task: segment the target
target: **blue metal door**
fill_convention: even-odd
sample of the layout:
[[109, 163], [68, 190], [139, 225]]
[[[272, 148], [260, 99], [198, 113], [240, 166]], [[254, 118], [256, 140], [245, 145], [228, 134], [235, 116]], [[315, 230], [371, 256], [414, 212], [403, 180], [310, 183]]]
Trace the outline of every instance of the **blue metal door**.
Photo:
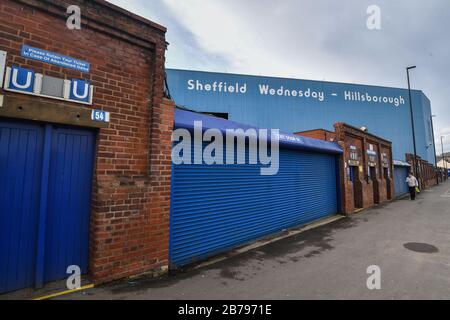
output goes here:
[[237, 246], [272, 233], [303, 224], [337, 213], [338, 209], [336, 157], [330, 154], [323, 154], [287, 149], [280, 149], [280, 157], [279, 174], [272, 176], [260, 176], [260, 165], [173, 165], [171, 217], [170, 258], [172, 267], [179, 267]]
[[37, 125], [30, 125], [6, 122], [0, 120], [0, 293], [30, 286], [34, 284], [36, 254], [37, 228], [39, 217], [39, 200], [42, 165], [42, 155], [44, 135], [44, 127]]
[[408, 175], [410, 169], [408, 167], [400, 166], [395, 166], [394, 169], [394, 181], [395, 193], [396, 197], [399, 197], [409, 192], [408, 187], [406, 183], [406, 179]]
[[83, 273], [87, 272], [88, 262], [88, 234], [94, 150], [94, 135], [93, 131], [58, 127], [47, 125], [0, 121], [0, 293], [32, 286], [40, 286], [45, 282], [62, 279], [67, 276], [66, 271], [69, 265], [78, 265]]
[[91, 196], [91, 192], [94, 150], [94, 133], [90, 131], [64, 128], [54, 128], [52, 132], [52, 138], [50, 160], [50, 171], [48, 187], [48, 201], [45, 248], [45, 271], [44, 282], [61, 279], [67, 277], [66, 268], [71, 265], [78, 265], [83, 273], [88, 273], [88, 242]]

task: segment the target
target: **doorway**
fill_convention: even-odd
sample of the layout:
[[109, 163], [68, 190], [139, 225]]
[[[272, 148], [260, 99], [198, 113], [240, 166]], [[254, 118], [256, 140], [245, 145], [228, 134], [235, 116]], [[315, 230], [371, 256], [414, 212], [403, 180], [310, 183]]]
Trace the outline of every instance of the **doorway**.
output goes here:
[[359, 175], [359, 167], [355, 166], [350, 166], [350, 181], [352, 182], [353, 188], [352, 186], [353, 198], [354, 209], [359, 209], [363, 207], [362, 203], [362, 199], [360, 190]]
[[375, 204], [381, 203], [380, 202], [378, 188], [379, 187], [377, 177], [377, 171], [376, 167], [371, 166], [369, 170], [370, 174], [370, 178], [373, 184], [373, 199]]
[[79, 129], [42, 123], [10, 121], [0, 120], [0, 167], [3, 171], [0, 175], [0, 294], [32, 286], [41, 287], [44, 283], [66, 278], [67, 267], [77, 265], [83, 274], [88, 272], [88, 250], [91, 195], [95, 141], [95, 132], [89, 129]]
[[389, 168], [383, 168], [383, 172], [386, 185], [387, 198], [388, 200], [392, 200], [391, 179], [390, 180]]

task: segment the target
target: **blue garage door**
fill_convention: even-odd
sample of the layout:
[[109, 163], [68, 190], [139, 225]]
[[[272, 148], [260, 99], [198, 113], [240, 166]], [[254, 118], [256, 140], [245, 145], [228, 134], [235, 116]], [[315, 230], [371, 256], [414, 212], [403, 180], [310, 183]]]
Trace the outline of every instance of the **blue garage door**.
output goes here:
[[40, 286], [44, 282], [66, 278], [66, 268], [71, 265], [79, 265], [83, 272], [87, 272], [88, 260], [88, 235], [94, 147], [94, 133], [88, 130], [80, 130], [47, 125], [0, 121], [0, 166], [2, 173], [0, 177], [0, 293], [32, 286]]
[[395, 166], [394, 169], [394, 173], [395, 193], [396, 197], [399, 197], [409, 192], [408, 187], [406, 183], [406, 179], [408, 175], [410, 168], [402, 166]]
[[173, 165], [170, 251], [171, 267], [179, 267], [232, 248], [258, 238], [292, 227], [300, 225], [337, 213], [338, 209], [336, 169], [336, 155], [320, 154], [288, 149], [280, 149], [280, 169], [278, 175], [270, 176], [260, 176], [261, 165]]

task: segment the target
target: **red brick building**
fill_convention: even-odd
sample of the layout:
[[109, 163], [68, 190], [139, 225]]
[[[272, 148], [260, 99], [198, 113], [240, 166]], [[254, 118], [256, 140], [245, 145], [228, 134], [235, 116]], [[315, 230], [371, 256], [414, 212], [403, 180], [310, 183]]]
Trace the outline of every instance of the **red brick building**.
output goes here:
[[387, 141], [362, 130], [343, 123], [335, 123], [335, 132], [333, 132], [321, 129], [295, 133], [295, 134], [323, 140], [338, 142], [344, 151], [344, 153], [340, 160], [340, 175], [342, 198], [342, 212], [346, 214], [350, 214], [361, 208], [368, 208], [376, 204], [385, 202], [394, 198], [393, 163], [391, 142]]
[[[89, 208], [90, 220], [88, 233], [76, 236], [89, 238], [88, 261], [88, 273], [97, 283], [148, 272], [166, 272], [168, 263], [169, 223], [171, 172], [171, 134], [173, 126], [173, 106], [171, 101], [164, 98], [164, 68], [166, 47], [165, 28], [101, 0], [84, 1], [80, 0], [1, 0], [0, 5], [0, 49], [6, 56], [5, 86], [0, 89], [0, 129], [9, 134], [22, 130], [22, 125], [39, 131], [41, 127], [54, 133], [61, 128], [93, 132], [95, 139], [92, 180], [90, 181]], [[58, 65], [54, 60], [40, 61], [36, 56], [30, 57], [23, 53], [29, 47], [50, 52], [55, 59], [64, 56], [89, 63], [89, 71], [73, 69], [78, 65]], [[71, 83], [87, 83], [93, 87], [90, 104], [73, 102], [65, 93], [59, 96], [60, 84], [67, 91]], [[81, 16], [81, 30], [71, 30], [65, 25], [69, 15], [65, 12], [70, 5], [79, 5]], [[46, 249], [31, 253], [27, 261], [34, 261], [43, 268], [52, 269], [48, 257], [42, 251], [50, 252], [53, 244], [47, 243]], [[52, 200], [48, 200], [48, 210], [42, 208], [42, 201], [37, 204], [36, 222], [46, 224], [42, 217], [51, 212]], [[35, 82], [29, 93], [24, 91], [27, 83], [21, 81], [19, 90], [12, 90], [14, 84], [18, 85], [21, 72]], [[44, 243], [53, 237], [45, 228], [35, 232]], [[33, 279], [20, 284], [10, 284], [3, 291], [37, 284]], [[96, 121], [92, 113], [93, 109], [103, 111], [99, 117], [107, 116], [110, 121]], [[60, 169], [51, 167], [53, 157], [59, 154], [50, 153], [49, 180]], [[1, 145], [13, 157], [11, 141], [9, 146]], [[34, 274], [37, 270], [23, 270], [24, 273]], [[15, 250], [4, 244], [2, 250]], [[12, 170], [23, 170], [10, 163]], [[14, 204], [0, 202], [5, 208]], [[47, 224], [51, 224], [53, 217], [47, 217]], [[53, 96], [46, 95], [42, 92], [53, 92]], [[12, 181], [0, 179], [6, 185]], [[13, 228], [25, 228], [14, 223]], [[25, 214], [23, 209], [18, 209], [19, 214]], [[41, 199], [47, 201], [41, 190]], [[63, 165], [69, 166], [67, 157]], [[4, 275], [10, 280], [14, 275]], [[8, 219], [4, 211], [2, 219]]]
[[311, 130], [294, 133], [294, 134], [304, 136], [311, 138], [327, 141], [335, 141], [336, 136], [335, 132], [323, 129], [313, 129], [315, 130]]
[[411, 170], [414, 174], [415, 170], [415, 166], [417, 162], [417, 173], [420, 186], [421, 189], [426, 189], [437, 185], [438, 181], [438, 174], [436, 169], [434, 165], [422, 159], [421, 157], [417, 156], [415, 163], [413, 154], [406, 154], [406, 160], [411, 166]]

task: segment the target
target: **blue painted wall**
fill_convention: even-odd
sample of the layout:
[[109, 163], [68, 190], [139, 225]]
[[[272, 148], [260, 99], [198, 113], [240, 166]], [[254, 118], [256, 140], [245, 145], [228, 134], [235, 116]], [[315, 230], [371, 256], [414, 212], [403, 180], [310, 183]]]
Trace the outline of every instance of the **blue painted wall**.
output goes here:
[[[403, 161], [406, 153], [413, 153], [412, 132], [409, 111], [408, 91], [403, 89], [349, 84], [253, 76], [167, 69], [169, 90], [177, 105], [201, 112], [219, 112], [228, 113], [231, 120], [263, 128], [275, 128], [289, 133], [320, 128], [332, 130], [334, 122], [344, 122], [357, 127], [367, 126], [370, 132], [393, 142], [394, 158]], [[430, 101], [421, 91], [413, 91], [413, 102], [416, 131], [417, 152], [423, 158], [434, 164], [435, 162], [430, 121], [431, 112]], [[350, 100], [347, 93], [367, 95], [374, 97], [382, 97], [382, 102], [373, 102]], [[236, 83], [239, 92], [224, 92], [225, 82], [227, 87], [232, 86], [236, 89]], [[261, 86], [276, 90], [261, 95]], [[311, 96], [314, 91], [318, 94], [317, 98]], [[218, 87], [222, 81], [221, 91]], [[215, 91], [212, 89], [216, 81]], [[202, 85], [197, 87], [197, 81]], [[303, 96], [299, 96], [301, 91]]]

